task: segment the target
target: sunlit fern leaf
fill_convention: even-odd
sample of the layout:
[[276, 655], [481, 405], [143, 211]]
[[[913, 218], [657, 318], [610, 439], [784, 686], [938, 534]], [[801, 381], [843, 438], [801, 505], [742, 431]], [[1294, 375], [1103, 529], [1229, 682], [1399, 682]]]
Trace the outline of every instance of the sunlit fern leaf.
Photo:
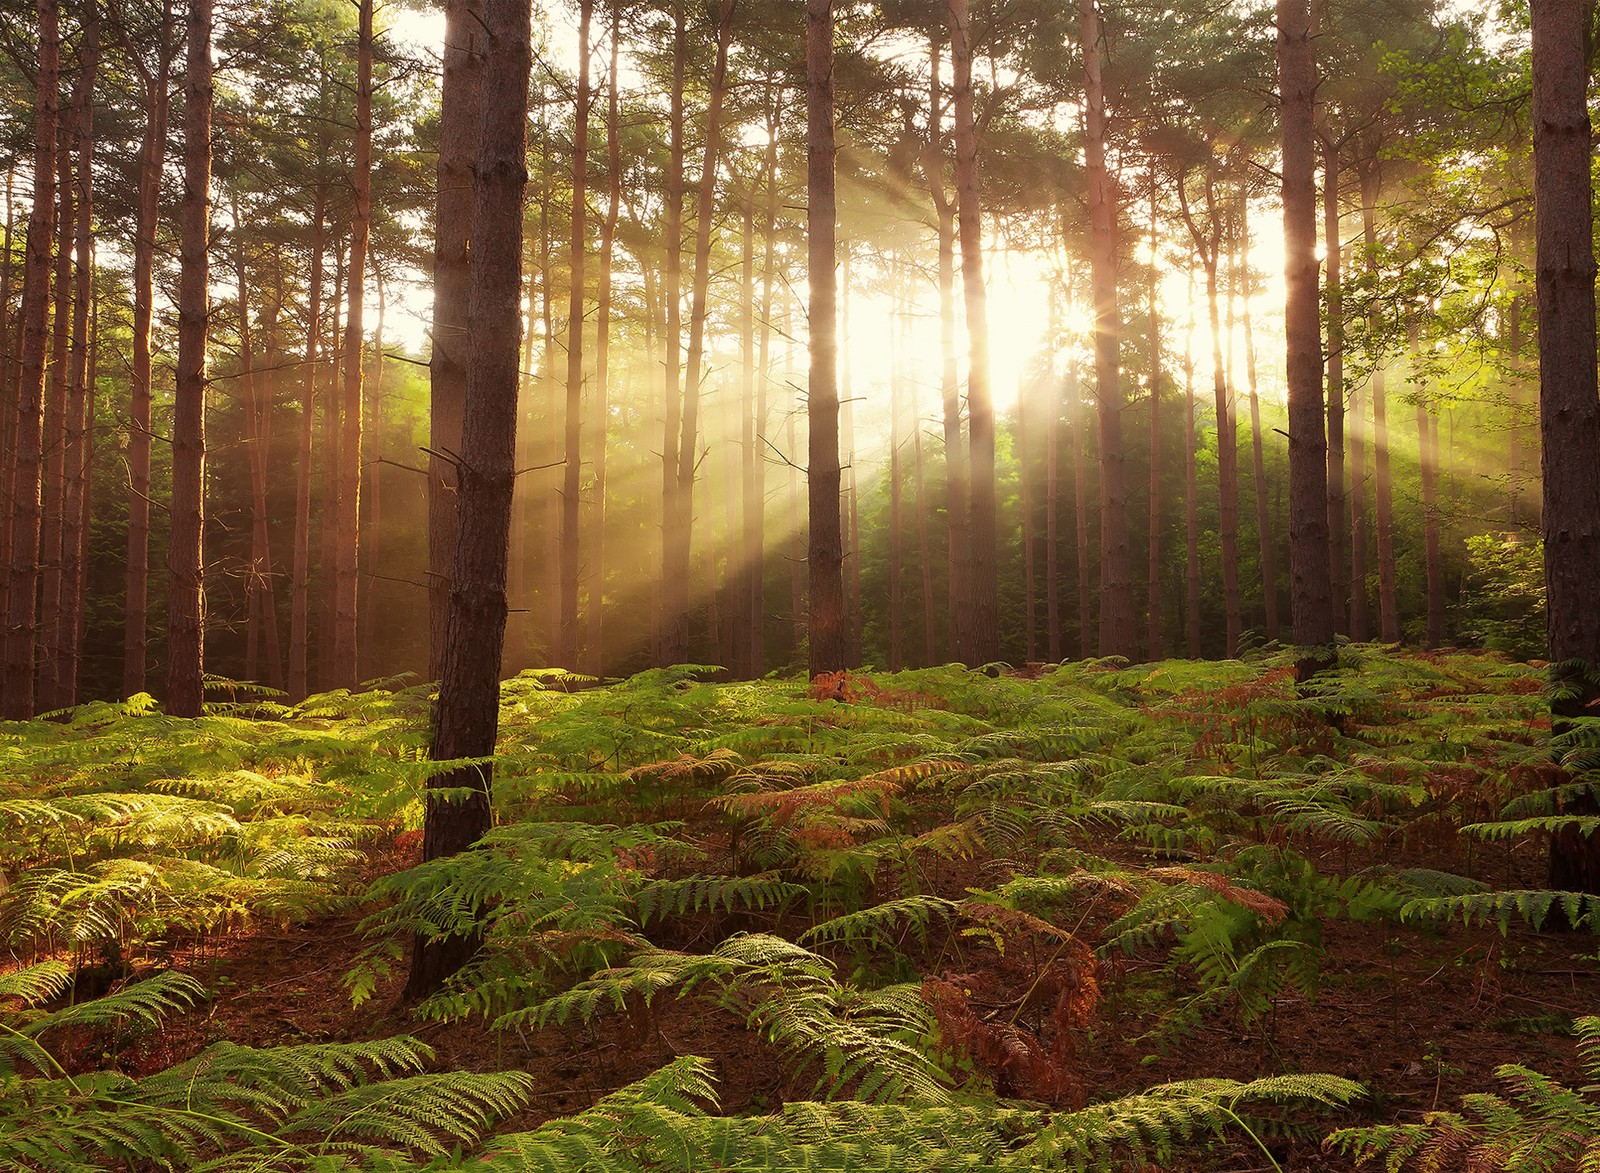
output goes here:
[[908, 930], [925, 943], [929, 925], [936, 921], [950, 922], [960, 907], [956, 902], [929, 895], [916, 895], [888, 901], [817, 924], [799, 937], [800, 943], [813, 948], [845, 943], [879, 946], [892, 945], [896, 939]]
[[774, 872], [745, 877], [696, 876], [678, 880], [652, 881], [641, 887], [634, 896], [639, 924], [644, 925], [653, 919], [721, 908], [729, 913], [737, 909], [761, 909], [784, 906], [807, 895], [805, 887], [782, 881]]

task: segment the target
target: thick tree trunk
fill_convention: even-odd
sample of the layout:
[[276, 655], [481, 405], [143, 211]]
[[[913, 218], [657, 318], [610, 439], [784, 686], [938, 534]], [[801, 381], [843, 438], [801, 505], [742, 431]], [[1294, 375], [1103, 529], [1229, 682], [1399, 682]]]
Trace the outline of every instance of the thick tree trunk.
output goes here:
[[[1385, 642], [1398, 644], [1400, 637], [1397, 572], [1394, 547], [1392, 496], [1386, 403], [1386, 376], [1381, 355], [1373, 369], [1370, 384], [1373, 417], [1372, 436], [1374, 472], [1374, 520], [1379, 576], [1380, 637]], [[1363, 224], [1369, 274], [1375, 275], [1378, 267], [1376, 217], [1379, 177], [1375, 166], [1361, 171]], [[1375, 311], [1369, 321], [1375, 334], [1379, 327], [1378, 317]]]
[[354, 688], [358, 682], [358, 585], [360, 541], [360, 496], [362, 465], [362, 404], [365, 367], [363, 360], [365, 283], [371, 216], [373, 13], [375, 0], [358, 0], [357, 74], [350, 249], [347, 270], [347, 307], [343, 346], [343, 390], [336, 522], [335, 615], [330, 682], [334, 688]]
[[180, 221], [179, 332], [172, 452], [171, 536], [169, 553], [167, 712], [179, 717], [198, 717], [202, 710], [204, 608], [202, 548], [205, 444], [204, 415], [208, 304], [208, 262], [211, 154], [212, 68], [211, 56], [212, 0], [190, 0], [187, 15], [187, 55], [185, 80], [184, 189]]
[[1334, 627], [1329, 563], [1327, 457], [1322, 398], [1322, 356], [1316, 251], [1316, 204], [1313, 108], [1316, 74], [1310, 43], [1308, 0], [1277, 0], [1277, 48], [1283, 152], [1283, 195], [1285, 243], [1287, 369], [1289, 429], [1291, 596], [1295, 643], [1299, 649], [1302, 679], [1330, 662]]
[[1106, 107], [1101, 72], [1101, 21], [1094, 0], [1079, 0], [1085, 76], [1085, 163], [1089, 197], [1091, 279], [1094, 299], [1096, 374], [1101, 470], [1100, 599], [1099, 655], [1137, 657], [1137, 640], [1132, 591], [1131, 546], [1128, 532], [1126, 479], [1121, 414], [1124, 402], [1119, 380], [1120, 316], [1117, 301], [1116, 233], [1118, 212], [1106, 158]]
[[847, 669], [840, 511], [839, 409], [837, 376], [836, 231], [832, 0], [806, 0], [806, 46], [808, 151], [807, 276], [809, 292], [808, 465], [809, 530], [808, 557], [809, 582], [808, 671], [813, 675]]
[[1324, 167], [1324, 234], [1327, 335], [1326, 364], [1326, 397], [1328, 464], [1328, 513], [1330, 582], [1336, 630], [1346, 628], [1346, 600], [1350, 585], [1345, 580], [1346, 569], [1344, 533], [1347, 504], [1345, 497], [1345, 391], [1343, 369], [1344, 338], [1341, 269], [1342, 246], [1338, 208], [1340, 173], [1337, 145], [1326, 135], [1322, 136]]
[[579, 60], [572, 146], [572, 193], [570, 223], [570, 274], [563, 471], [559, 557], [560, 606], [554, 664], [574, 671], [578, 670], [580, 533], [585, 292], [586, 286], [588, 137], [591, 102], [590, 65], [590, 36], [594, 0], [579, 0]]
[[172, 0], [164, 0], [155, 74], [143, 77], [146, 123], [140, 151], [138, 205], [133, 254], [133, 311], [132, 356], [127, 457], [129, 474], [126, 590], [122, 695], [127, 698], [146, 690], [148, 666], [148, 607], [151, 470], [152, 336], [155, 240], [160, 183], [167, 147]]
[[970, 451], [970, 551], [968, 644], [962, 657], [969, 663], [985, 663], [999, 658], [995, 458], [995, 419], [990, 381], [987, 301], [982, 268], [982, 246], [972, 72], [973, 56], [966, 0], [950, 0], [957, 214], [969, 353], [967, 398]]
[[48, 702], [54, 709], [73, 706], [77, 695], [81, 606], [85, 592], [86, 550], [85, 504], [88, 499], [89, 385], [90, 320], [93, 297], [93, 92], [100, 54], [100, 22], [97, 4], [87, 4], [79, 51], [82, 100], [77, 107], [76, 147], [75, 252], [72, 334], [68, 376], [69, 390], [65, 423], [65, 468], [60, 616], [50, 657], [56, 661], [55, 692]]
[[440, 145], [436, 175], [432, 329], [431, 334], [428, 493], [429, 680], [439, 680], [443, 669], [444, 633], [449, 606], [456, 530], [455, 461], [460, 449], [469, 343], [467, 309], [470, 268], [469, 241], [473, 202], [472, 170], [476, 161], [480, 121], [480, 83], [484, 49], [483, 0], [446, 0], [439, 131]]
[[593, 450], [594, 485], [590, 527], [591, 565], [587, 602], [585, 646], [585, 671], [598, 678], [604, 672], [604, 597], [606, 558], [605, 531], [606, 527], [607, 423], [609, 417], [610, 373], [610, 325], [612, 310], [612, 284], [616, 234], [620, 211], [622, 177], [619, 90], [620, 27], [621, 9], [614, 10], [610, 33], [610, 66], [607, 84], [607, 124], [608, 208], [601, 227], [596, 313]]
[[[458, 468], [458, 525], [441, 684], [431, 756], [435, 762], [489, 756], [494, 752], [498, 722], [500, 673], [508, 608], [506, 593], [512, 499], [516, 475], [523, 200], [527, 182], [526, 153], [531, 0], [485, 0], [484, 23], [487, 44], [481, 77], [482, 113], [471, 237], [475, 245], [469, 288], [470, 337], [462, 443]], [[424, 858], [433, 859], [467, 850], [490, 826], [491, 767], [484, 765], [452, 770], [430, 780], [430, 788], [468, 788], [474, 792], [464, 801], [429, 800], [424, 831]], [[416, 941], [405, 996], [412, 1001], [436, 991], [476, 951], [476, 935]]]
[[307, 328], [296, 477], [296, 506], [291, 585], [289, 699], [296, 702], [304, 700], [309, 690], [308, 661], [311, 477], [314, 454], [314, 421], [317, 373], [320, 356], [321, 300], [324, 273], [326, 181], [319, 177], [315, 190], [311, 230], [311, 264], [308, 294]]

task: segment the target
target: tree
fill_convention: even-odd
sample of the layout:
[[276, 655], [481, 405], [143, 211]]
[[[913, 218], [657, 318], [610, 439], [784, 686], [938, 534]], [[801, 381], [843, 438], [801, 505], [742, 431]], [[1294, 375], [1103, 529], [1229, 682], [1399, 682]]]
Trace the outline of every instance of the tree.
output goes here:
[[848, 668], [842, 567], [836, 281], [835, 141], [833, 79], [833, 0], [806, 0], [806, 51], [808, 194], [807, 231], [810, 335], [808, 393], [809, 449], [807, 475], [809, 506], [809, 671], [814, 675]]
[[[526, 128], [531, 57], [531, 0], [485, 0], [483, 19], [486, 47], [481, 76], [481, 115], [471, 238], [477, 245], [469, 283], [469, 344], [462, 441], [457, 468], [457, 533], [443, 667], [430, 757], [440, 762], [492, 756], [498, 724], [500, 672], [508, 608], [506, 591], [512, 500], [516, 476], [516, 442], [522, 283], [523, 205], [527, 181]], [[489, 828], [492, 766], [483, 764], [450, 769], [430, 779], [430, 789], [467, 788], [472, 795], [456, 802], [430, 795], [424, 830], [424, 859], [434, 859], [464, 851]], [[416, 941], [406, 991], [408, 1000], [428, 995], [470, 958], [477, 945], [472, 937]]]
[[50, 263], [55, 224], [60, 34], [58, 0], [36, 0], [39, 43], [35, 85], [35, 135], [32, 205], [28, 221], [21, 329], [23, 334], [17, 403], [18, 423], [13, 495], [12, 542], [3, 679], [3, 716], [9, 720], [29, 719], [34, 712], [34, 647], [40, 530], [40, 487], [42, 427]]
[[1301, 673], [1304, 678], [1326, 664], [1334, 635], [1329, 559], [1326, 446], [1322, 394], [1322, 362], [1317, 263], [1315, 255], [1316, 217], [1314, 94], [1317, 80], [1310, 45], [1310, 17], [1308, 0], [1277, 0], [1277, 41], [1282, 149], [1285, 256], [1290, 505], [1291, 602], [1295, 644], [1302, 650]]
[[[1548, 634], [1553, 681], [1552, 713], [1558, 724], [1591, 713], [1590, 704], [1600, 695], [1600, 476], [1600, 399], [1597, 395], [1595, 261], [1592, 221], [1591, 132], [1587, 98], [1593, 5], [1560, 0], [1532, 0], [1533, 113], [1541, 426], [1543, 449], [1543, 522]], [[1570, 823], [1551, 837], [1550, 888], [1600, 893], [1600, 835]], [[1600, 808], [1592, 793], [1569, 805], [1572, 814], [1592, 815]]]
[[444, 637], [453, 574], [456, 516], [454, 457], [459, 450], [465, 401], [468, 285], [470, 277], [469, 236], [473, 205], [472, 168], [480, 132], [479, 97], [482, 62], [482, 0], [451, 0], [447, 4], [440, 104], [440, 146], [436, 176], [432, 349], [430, 365], [430, 449], [428, 462], [430, 679], [439, 679], [443, 669]]
[[179, 338], [172, 445], [173, 462], [167, 646], [167, 710], [175, 716], [196, 717], [202, 714], [205, 610], [202, 550], [204, 503], [206, 354], [208, 331], [208, 266], [211, 164], [212, 64], [211, 60], [212, 0], [190, 0], [186, 21], [187, 50], [185, 79], [184, 188], [180, 230]]

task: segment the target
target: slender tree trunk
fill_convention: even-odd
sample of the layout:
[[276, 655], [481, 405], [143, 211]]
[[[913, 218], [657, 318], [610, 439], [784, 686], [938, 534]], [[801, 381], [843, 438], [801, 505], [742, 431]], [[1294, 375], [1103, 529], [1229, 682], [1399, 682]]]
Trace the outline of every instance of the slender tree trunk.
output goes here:
[[354, 160], [351, 176], [353, 202], [349, 259], [347, 265], [347, 305], [343, 347], [343, 389], [336, 527], [335, 616], [331, 682], [335, 688], [354, 688], [358, 682], [358, 586], [360, 538], [360, 495], [362, 464], [362, 410], [365, 279], [371, 216], [372, 88], [374, 0], [359, 0]]
[[237, 294], [240, 382], [242, 386], [246, 449], [251, 481], [251, 552], [245, 578], [247, 618], [245, 678], [251, 681], [260, 681], [259, 654], [266, 609], [271, 606], [269, 538], [267, 520], [267, 449], [261, 426], [260, 387], [254, 365], [254, 352], [243, 236], [243, 220], [235, 197], [232, 207], [235, 282]]
[[152, 336], [155, 238], [157, 229], [160, 180], [167, 148], [172, 0], [163, 0], [156, 74], [144, 78], [146, 124], [140, 154], [138, 205], [133, 258], [133, 335], [127, 459], [129, 472], [128, 539], [122, 695], [129, 697], [146, 690], [148, 663], [148, 603], [151, 472]]
[[814, 675], [848, 668], [844, 608], [840, 506], [839, 413], [837, 372], [836, 235], [832, 0], [806, 0], [806, 36], [808, 157], [808, 211], [807, 216], [810, 368], [808, 381], [809, 613], [809, 672]]
[[1077, 603], [1079, 630], [1078, 653], [1080, 658], [1088, 658], [1093, 654], [1094, 644], [1093, 604], [1090, 581], [1089, 542], [1089, 515], [1085, 443], [1089, 420], [1088, 404], [1075, 358], [1068, 371], [1068, 394], [1073, 407], [1073, 457], [1077, 584]]
[[982, 269], [982, 246], [972, 72], [973, 50], [968, 23], [968, 0], [950, 0], [950, 31], [952, 48], [955, 163], [958, 225], [969, 350], [967, 394], [970, 450], [970, 552], [968, 645], [962, 658], [979, 664], [999, 658], [994, 411], [990, 383], [987, 302]]
[[1150, 479], [1149, 492], [1147, 598], [1147, 653], [1151, 662], [1163, 659], [1163, 652], [1160, 578], [1161, 566], [1161, 446], [1160, 439], [1161, 377], [1161, 341], [1158, 291], [1159, 187], [1152, 173], [1150, 211], [1151, 254], [1147, 296], [1149, 377], [1150, 381], [1149, 446]]
[[78, 682], [79, 613], [84, 593], [86, 534], [83, 508], [88, 494], [89, 363], [91, 306], [93, 299], [93, 198], [92, 163], [94, 150], [92, 97], [100, 54], [100, 23], [98, 7], [92, 0], [85, 7], [79, 51], [82, 100], [77, 106], [76, 148], [75, 251], [72, 336], [68, 376], [69, 392], [65, 423], [64, 511], [62, 535], [62, 578], [59, 605], [61, 616], [51, 656], [56, 663], [54, 696], [48, 702], [57, 709], [74, 705]]
[[1340, 171], [1337, 146], [1326, 134], [1322, 138], [1324, 165], [1324, 227], [1327, 334], [1326, 367], [1326, 398], [1328, 461], [1328, 513], [1330, 581], [1336, 630], [1346, 628], [1346, 600], [1350, 585], [1345, 580], [1344, 530], [1347, 504], [1345, 497], [1345, 391], [1343, 369], [1344, 342], [1341, 270], [1342, 245], [1338, 210]]
[[323, 405], [323, 471], [321, 479], [319, 589], [318, 680], [323, 691], [335, 687], [332, 677], [336, 597], [335, 580], [338, 557], [337, 498], [340, 490], [341, 438], [341, 380], [340, 311], [345, 299], [346, 244], [342, 239], [336, 247], [333, 295], [330, 304], [327, 351], [331, 359], [327, 391]]
[[90, 97], [82, 90], [80, 78], [57, 132], [57, 244], [54, 269], [54, 300], [48, 394], [44, 407], [42, 509], [40, 564], [41, 591], [35, 652], [39, 678], [37, 686], [40, 705], [54, 709], [59, 692], [57, 647], [60, 634], [63, 534], [65, 524], [67, 411], [70, 376], [68, 361], [73, 313], [72, 262], [76, 215], [71, 163], [80, 110]]
[[[366, 517], [362, 525], [367, 584], [361, 595], [362, 626], [358, 643], [359, 676], [363, 681], [380, 675], [377, 652], [380, 602], [376, 575], [382, 563], [382, 463], [375, 459], [364, 464]], [[387, 302], [385, 285], [375, 252], [370, 258], [378, 309], [370, 365], [366, 378], [368, 409], [367, 426], [379, 456], [382, 451], [384, 346]], [[268, 601], [272, 600], [270, 551], [267, 553]], [[270, 430], [264, 425], [261, 434], [268, 435]]]
[[1019, 379], [1015, 427], [1015, 437], [1022, 516], [1022, 535], [1024, 594], [1025, 659], [1030, 664], [1038, 661], [1037, 630], [1036, 553], [1035, 547], [1036, 533], [1034, 486], [1029, 467], [1029, 445], [1032, 426], [1027, 407], [1026, 381]]
[[722, 0], [715, 60], [706, 113], [705, 138], [699, 184], [689, 338], [685, 361], [680, 436], [676, 445], [676, 483], [666, 535], [665, 584], [668, 589], [664, 631], [667, 657], [675, 663], [688, 658], [689, 618], [688, 580], [693, 521], [693, 496], [699, 427], [698, 417], [709, 287], [711, 233], [715, 216], [716, 179], [721, 150], [721, 117], [726, 88], [727, 62], [735, 0]]
[[[484, 23], [487, 44], [481, 80], [482, 116], [471, 236], [476, 246], [470, 281], [467, 386], [458, 477], [458, 527], [442, 677], [431, 757], [437, 761], [489, 756], [494, 752], [498, 722], [500, 672], [508, 608], [506, 591], [519, 403], [519, 352], [523, 202], [527, 180], [526, 147], [531, 11], [530, 0], [485, 0]], [[481, 765], [449, 771], [430, 780], [430, 788], [466, 788], [473, 792], [464, 802], [429, 798], [424, 832], [424, 858], [433, 859], [464, 851], [490, 827], [491, 766]], [[413, 1000], [432, 993], [470, 958], [477, 946], [476, 934], [415, 943], [405, 997]]]
[[753, 179], [743, 192], [741, 203], [741, 264], [739, 322], [741, 354], [740, 446], [741, 460], [739, 497], [742, 510], [738, 543], [729, 542], [739, 553], [730, 575], [735, 658], [740, 675], [750, 679], [757, 676], [754, 651], [756, 625], [751, 621], [750, 608], [758, 605], [758, 594], [751, 589], [750, 579], [759, 561], [762, 502], [757, 487], [757, 467], [762, 455], [757, 451], [756, 386], [760, 373], [757, 368], [755, 318], [755, 183]]
[[[1261, 567], [1265, 630], [1268, 640], [1277, 641], [1280, 634], [1276, 548], [1268, 503], [1257, 367], [1252, 324], [1251, 296], [1253, 292], [1249, 284], [1247, 259], [1245, 267], [1247, 285], [1243, 307], [1243, 325], [1251, 418], [1253, 462], [1259, 554]], [[1249, 257], [1248, 237], [1241, 246], [1244, 257]]]
[[966, 444], [963, 434], [960, 391], [956, 353], [955, 268], [956, 212], [944, 189], [945, 154], [939, 80], [940, 46], [935, 32], [930, 43], [929, 143], [923, 167], [937, 215], [941, 348], [941, 385], [943, 412], [943, 444], [946, 468], [946, 514], [947, 518], [949, 647], [952, 660], [964, 657], [969, 641], [967, 630], [971, 620], [969, 580], [970, 576], [969, 476]]
[[173, 435], [168, 614], [167, 711], [177, 717], [199, 717], [202, 707], [204, 607], [202, 548], [205, 444], [204, 413], [208, 304], [208, 262], [211, 154], [212, 65], [211, 60], [212, 0], [190, 0], [187, 12], [187, 58], [185, 83], [184, 186], [180, 223], [179, 335]]
[[[915, 490], [915, 504], [918, 532], [918, 561], [920, 566], [923, 640], [922, 665], [932, 667], [937, 661], [932, 551], [930, 537], [930, 521], [931, 503], [927, 494], [922, 439], [922, 421], [917, 384], [913, 381], [909, 388], [909, 411]], [[909, 275], [905, 275], [900, 326], [900, 355], [903, 363], [910, 354], [912, 336], [910, 310], [912, 293]]]
[[429, 680], [442, 677], [444, 636], [451, 592], [456, 528], [456, 457], [460, 452], [469, 340], [467, 310], [470, 273], [469, 242], [473, 203], [472, 175], [480, 130], [480, 86], [484, 51], [483, 0], [446, 0], [436, 189], [433, 276], [434, 295], [431, 340], [428, 487]]
[[1085, 77], [1085, 163], [1089, 195], [1091, 281], [1094, 299], [1096, 375], [1101, 467], [1101, 570], [1099, 655], [1137, 657], [1137, 639], [1132, 600], [1131, 552], [1127, 516], [1127, 497], [1121, 416], [1123, 397], [1119, 382], [1120, 318], [1117, 302], [1116, 238], [1117, 214], [1113, 187], [1106, 161], [1106, 108], [1101, 73], [1101, 20], [1094, 0], [1079, 0]]
[[899, 257], [894, 257], [890, 264], [890, 311], [888, 340], [890, 351], [890, 424], [888, 486], [890, 499], [889, 520], [889, 629], [890, 633], [889, 666], [891, 671], [898, 672], [904, 668], [903, 547], [902, 535], [903, 507], [901, 447], [904, 441], [902, 431], [905, 393], [904, 380], [905, 357], [900, 320], [904, 312]]
[[1321, 377], [1322, 357], [1316, 252], [1316, 205], [1313, 107], [1317, 75], [1310, 44], [1308, 0], [1277, 0], [1277, 53], [1281, 107], [1285, 249], [1288, 410], [1289, 418], [1291, 595], [1295, 643], [1302, 650], [1299, 667], [1303, 679], [1328, 663], [1334, 632], [1328, 534], [1327, 447], [1324, 426]]
[[[1045, 432], [1045, 551], [1046, 645], [1048, 658], [1053, 663], [1059, 663], [1063, 657], [1059, 594], [1059, 437], [1062, 406], [1058, 382], [1052, 377], [1047, 382], [1049, 396], [1046, 407]], [[1053, 286], [1051, 297], [1051, 317], [1056, 318], [1059, 302], [1059, 292]]]
[[619, 93], [620, 24], [621, 8], [614, 10], [610, 33], [610, 65], [607, 84], [607, 126], [608, 205], [601, 229], [596, 315], [593, 451], [594, 486], [591, 513], [591, 562], [586, 635], [586, 672], [599, 678], [604, 672], [604, 620], [607, 424], [609, 416], [610, 329], [615, 241], [621, 203], [622, 166], [621, 161]]
[[314, 456], [314, 420], [321, 323], [321, 299], [324, 269], [326, 181], [319, 177], [315, 190], [311, 230], [311, 264], [308, 294], [308, 312], [296, 482], [296, 506], [291, 586], [289, 696], [292, 701], [304, 700], [309, 690], [308, 661], [311, 475]]
[[[1373, 419], [1374, 499], [1376, 545], [1379, 568], [1380, 639], [1389, 643], [1399, 643], [1400, 637], [1397, 572], [1394, 547], [1392, 497], [1386, 404], [1386, 373], [1381, 355], [1373, 369], [1370, 383]], [[1376, 217], [1379, 177], [1375, 167], [1361, 173], [1364, 236], [1369, 274], [1375, 275], [1378, 267]], [[1375, 311], [1369, 320], [1375, 335], [1379, 327], [1378, 315]]]
[[754, 505], [750, 515], [749, 612], [749, 644], [752, 678], [758, 678], [766, 672], [765, 631], [765, 579], [766, 477], [772, 369], [770, 358], [774, 287], [777, 257], [775, 244], [778, 203], [778, 125], [781, 112], [781, 89], [769, 81], [767, 116], [768, 139], [763, 170], [766, 198], [763, 231], [763, 262], [755, 435], [754, 481], [751, 487]]
[[564, 446], [559, 565], [560, 610], [554, 663], [570, 670], [578, 669], [580, 533], [585, 292], [586, 286], [588, 133], [591, 102], [590, 67], [593, 0], [579, 0], [579, 60], [572, 146], [572, 194], [570, 224], [570, 273]]
[[1445, 642], [1445, 603], [1439, 527], [1438, 476], [1438, 446], [1437, 425], [1425, 404], [1419, 401], [1416, 407], [1424, 534], [1426, 597], [1426, 647], [1438, 648]]
[[1185, 429], [1186, 566], [1185, 617], [1186, 650], [1189, 659], [1199, 659], [1202, 654], [1201, 629], [1201, 581], [1198, 545], [1198, 518], [1197, 417], [1198, 407], [1195, 391], [1194, 333], [1195, 329], [1194, 304], [1194, 274], [1191, 266], [1189, 273], [1189, 313], [1186, 327], [1183, 370], [1186, 402]]
[[674, 0], [673, 82], [669, 100], [669, 164], [667, 178], [662, 294], [665, 305], [665, 394], [663, 420], [660, 608], [656, 619], [660, 637], [659, 659], [666, 664], [686, 659], [688, 591], [686, 541], [681, 567], [677, 561], [677, 528], [681, 523], [679, 502], [678, 447], [683, 414], [682, 361], [682, 225], [684, 198], [684, 82], [686, 63], [686, 29], [681, 0]]
[[4, 504], [0, 511], [0, 617], [6, 613], [11, 555], [11, 527], [16, 458], [15, 439], [18, 413], [12, 381], [13, 371], [20, 348], [12, 344], [12, 317], [10, 307], [13, 283], [15, 218], [14, 197], [15, 164], [6, 170], [6, 221], [0, 261], [0, 499]]
[[76, 592], [70, 601], [71, 637], [66, 653], [67, 665], [64, 675], [69, 687], [62, 704], [70, 707], [79, 703], [80, 677], [87, 627], [88, 574], [93, 491], [93, 465], [95, 442], [93, 423], [96, 411], [100, 335], [99, 328], [99, 297], [91, 298], [86, 384], [85, 415], [87, 422], [82, 448], [82, 492], [79, 500], [77, 522], [78, 541], [77, 558], [81, 571], [75, 578]]
[[848, 568], [846, 615], [846, 644], [848, 661], [853, 664], [861, 663], [861, 639], [862, 623], [860, 577], [860, 541], [856, 459], [854, 403], [851, 363], [850, 315], [851, 271], [851, 244], [847, 241], [844, 246], [839, 269], [839, 363], [841, 395], [841, 443], [843, 462], [841, 473], [841, 523], [843, 559]]

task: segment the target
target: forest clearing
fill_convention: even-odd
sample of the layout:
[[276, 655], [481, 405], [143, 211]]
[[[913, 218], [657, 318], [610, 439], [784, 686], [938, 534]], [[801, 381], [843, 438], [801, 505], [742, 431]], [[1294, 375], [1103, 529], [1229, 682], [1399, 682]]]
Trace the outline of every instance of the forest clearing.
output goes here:
[[[185, 723], [142, 704], [83, 706], [67, 721], [9, 733], [0, 930], [23, 968], [0, 975], [0, 989], [35, 1005], [2, 1010], [0, 1049], [17, 1072], [0, 1103], [0, 1162], [16, 1168], [91, 1168], [100, 1153], [143, 1167], [360, 1169], [1123, 1168], [1135, 1156], [1180, 1169], [1351, 1168], [1356, 1130], [1461, 1109], [1461, 1096], [1518, 1088], [1497, 1066], [1526, 1064], [1515, 1114], [1468, 1115], [1461, 1145], [1544, 1144], [1548, 1169], [1593, 1143], [1594, 1100], [1544, 1082], [1589, 1083], [1572, 1035], [1595, 990], [1594, 901], [1551, 908], [1543, 846], [1556, 772], [1539, 672], [1488, 654], [1407, 654], [1354, 645], [1302, 695], [1282, 654], [1223, 664], [1091, 662], [990, 675], [953, 667], [805, 682], [705, 683], [700, 668], [657, 670], [603, 687], [558, 673], [525, 673], [504, 686], [493, 828], [476, 850], [419, 866], [428, 689], [323, 694], [293, 708], [245, 696]], [[481, 926], [482, 947], [468, 966], [413, 1009], [398, 1005], [407, 937]], [[1565, 914], [1583, 931], [1548, 931]]]

